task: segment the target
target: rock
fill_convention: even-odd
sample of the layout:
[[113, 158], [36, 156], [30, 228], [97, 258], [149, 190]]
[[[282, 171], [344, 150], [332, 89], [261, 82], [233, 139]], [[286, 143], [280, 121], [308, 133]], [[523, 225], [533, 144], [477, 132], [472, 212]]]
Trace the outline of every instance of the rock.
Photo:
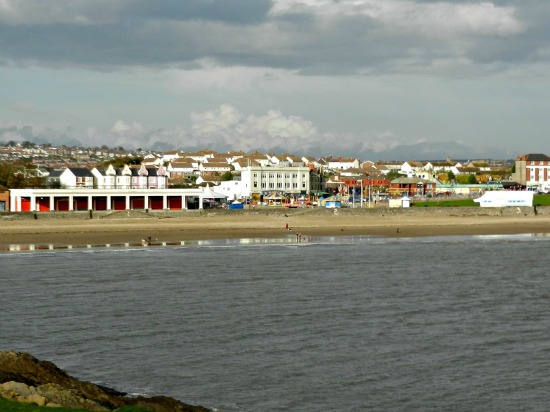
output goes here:
[[34, 403], [40, 406], [46, 406], [46, 398], [37, 394], [31, 394], [31, 395], [23, 397], [18, 397], [17, 400], [24, 402], [30, 403]]
[[11, 381], [0, 384], [0, 392], [7, 393], [11, 392], [16, 393], [21, 396], [27, 396], [37, 392], [34, 387], [29, 387], [27, 384], [19, 382]]
[[189, 405], [172, 398], [162, 396], [148, 397], [129, 397], [124, 393], [102, 386], [79, 380], [69, 375], [50, 362], [39, 360], [27, 353], [0, 350], [0, 396], [25, 402], [32, 402], [40, 405], [87, 409], [91, 411], [109, 411], [129, 405], [136, 405], [143, 409], [158, 412], [203, 412], [209, 410], [201, 406]]

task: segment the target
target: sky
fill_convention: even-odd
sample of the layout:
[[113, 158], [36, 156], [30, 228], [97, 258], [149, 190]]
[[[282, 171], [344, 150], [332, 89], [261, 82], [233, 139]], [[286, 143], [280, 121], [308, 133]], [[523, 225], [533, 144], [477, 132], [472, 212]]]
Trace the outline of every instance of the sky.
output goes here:
[[176, 149], [288, 153], [312, 156], [351, 156], [366, 160], [511, 159], [523, 153], [550, 153], [550, 8], [549, 0], [438, 1], [421, 0], [0, 0], [0, 142], [11, 141], [158, 150]]

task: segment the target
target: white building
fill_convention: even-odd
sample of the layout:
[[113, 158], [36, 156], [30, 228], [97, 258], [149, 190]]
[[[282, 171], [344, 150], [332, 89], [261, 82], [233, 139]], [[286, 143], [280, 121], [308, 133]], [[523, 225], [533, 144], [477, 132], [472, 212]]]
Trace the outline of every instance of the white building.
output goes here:
[[542, 192], [546, 193], [550, 192], [550, 157], [543, 154], [526, 154], [528, 155], [517, 156], [515, 163], [515, 172], [512, 177], [515, 182], [528, 187], [533, 187]]
[[424, 171], [424, 165], [422, 162], [412, 161], [407, 161], [402, 164], [399, 171], [399, 174], [403, 175], [410, 178], [418, 176], [418, 173]]
[[338, 157], [340, 158], [335, 158], [327, 159], [327, 166], [329, 169], [336, 170], [343, 170], [351, 168], [358, 168], [359, 166], [359, 161], [358, 159], [350, 158], [344, 158]]
[[311, 190], [310, 181], [310, 168], [301, 166], [297, 167], [289, 167], [269, 166], [265, 167], [257, 166], [250, 166], [241, 171], [241, 181], [248, 185], [250, 189], [250, 195], [263, 195], [275, 192], [281, 192], [290, 195], [308, 194]]
[[117, 187], [116, 184], [117, 171], [114, 168], [112, 164], [105, 168], [93, 168], [91, 172], [95, 179], [95, 187], [99, 189], [113, 189]]
[[251, 195], [249, 183], [241, 180], [230, 180], [228, 181], [222, 181], [219, 185], [214, 188], [216, 192], [225, 195], [228, 199], [228, 201], [232, 201], [250, 197]]
[[80, 188], [94, 188], [94, 175], [88, 170], [84, 168], [66, 168], [59, 176], [61, 187], [69, 189]]
[[76, 189], [10, 189], [10, 212], [19, 212], [82, 211], [110, 211], [133, 210], [169, 210], [202, 209], [206, 199], [212, 198], [211, 191], [205, 188], [185, 189], [91, 189], [80, 188]]

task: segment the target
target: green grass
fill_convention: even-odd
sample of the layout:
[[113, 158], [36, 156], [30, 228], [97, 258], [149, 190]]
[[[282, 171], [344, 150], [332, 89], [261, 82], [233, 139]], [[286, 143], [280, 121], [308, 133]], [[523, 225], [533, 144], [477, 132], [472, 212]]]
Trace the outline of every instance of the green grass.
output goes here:
[[[89, 412], [89, 410], [83, 409], [72, 409], [60, 407], [59, 408], [45, 407], [39, 406], [35, 404], [28, 403], [24, 403], [6, 399], [0, 397], [0, 411], [3, 412]], [[127, 406], [116, 410], [119, 412], [147, 412], [146, 410], [132, 406]]]
[[462, 199], [444, 200], [440, 200], [434, 199], [434, 200], [415, 202], [411, 202], [411, 207], [475, 207], [480, 204], [476, 203], [471, 199]]
[[[438, 198], [426, 201], [411, 202], [411, 207], [478, 207], [480, 204], [475, 202], [471, 199], [464, 199], [442, 200], [438, 200]], [[550, 195], [538, 194], [534, 194], [533, 205], [538, 206], [550, 206]]]
[[535, 194], [534, 197], [533, 204], [537, 206], [550, 206], [550, 195], [540, 194]]

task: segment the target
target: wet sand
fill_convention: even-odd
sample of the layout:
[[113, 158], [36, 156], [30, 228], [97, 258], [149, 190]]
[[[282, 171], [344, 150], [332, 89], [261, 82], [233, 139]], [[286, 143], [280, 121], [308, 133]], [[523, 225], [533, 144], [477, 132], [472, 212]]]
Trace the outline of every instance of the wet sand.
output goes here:
[[422, 236], [510, 234], [533, 233], [550, 233], [550, 216], [544, 215], [540, 216], [447, 216], [431, 215], [415, 216], [397, 215], [391, 216], [339, 215], [321, 216], [313, 214], [287, 214], [283, 212], [266, 215], [237, 214], [233, 215], [222, 214], [198, 215], [188, 217], [96, 219], [87, 220], [77, 219], [57, 219], [0, 221], [0, 245], [27, 244], [77, 245], [100, 244], [137, 243], [149, 235], [154, 242], [171, 242], [196, 240], [250, 238], [278, 238], [292, 236], [299, 232], [308, 237], [352, 235], [415, 237]]

